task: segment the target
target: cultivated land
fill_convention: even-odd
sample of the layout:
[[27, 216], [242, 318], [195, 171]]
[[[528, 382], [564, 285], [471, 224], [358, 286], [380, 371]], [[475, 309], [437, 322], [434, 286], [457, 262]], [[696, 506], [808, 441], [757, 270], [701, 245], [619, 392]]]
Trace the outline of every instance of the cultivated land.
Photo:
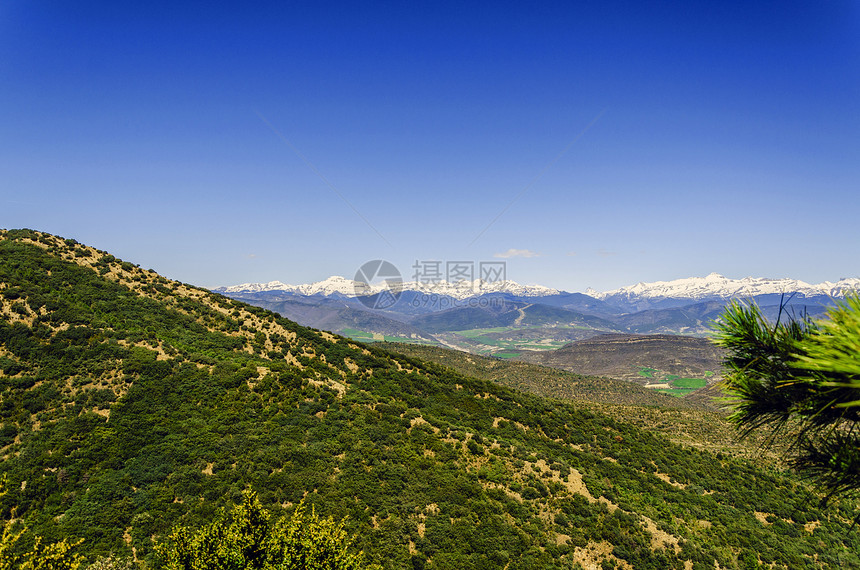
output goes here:
[[606, 334], [571, 343], [552, 352], [525, 351], [518, 354], [517, 359], [583, 374], [605, 376], [629, 381], [645, 387], [681, 397], [689, 395], [698, 390], [717, 384], [721, 379], [723, 351], [708, 339], [676, 335], [649, 335]]

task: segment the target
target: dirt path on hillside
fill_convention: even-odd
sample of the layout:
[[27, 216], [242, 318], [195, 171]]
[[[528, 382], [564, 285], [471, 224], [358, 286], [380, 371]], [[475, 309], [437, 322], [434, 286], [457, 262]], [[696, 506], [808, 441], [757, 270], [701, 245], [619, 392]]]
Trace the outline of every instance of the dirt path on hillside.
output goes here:
[[525, 317], [526, 316], [524, 310], [532, 306], [532, 304], [527, 304], [527, 305], [523, 307], [518, 309], [519, 315], [512, 325], [516, 326], [520, 326], [522, 322]]

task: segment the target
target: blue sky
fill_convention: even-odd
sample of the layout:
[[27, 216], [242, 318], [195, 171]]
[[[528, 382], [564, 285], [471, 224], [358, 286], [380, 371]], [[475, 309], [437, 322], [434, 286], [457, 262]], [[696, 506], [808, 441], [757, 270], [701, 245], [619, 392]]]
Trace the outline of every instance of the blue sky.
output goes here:
[[415, 260], [508, 260], [508, 278], [575, 291], [718, 272], [731, 276], [792, 277], [814, 282], [860, 275], [860, 5], [856, 2], [710, 2], [378, 3], [276, 2], [266, 3], [7, 2], [0, 5], [0, 228], [28, 227], [74, 238], [181, 281], [212, 287], [251, 281], [311, 282], [335, 274], [351, 277], [367, 259], [388, 258], [409, 278]]

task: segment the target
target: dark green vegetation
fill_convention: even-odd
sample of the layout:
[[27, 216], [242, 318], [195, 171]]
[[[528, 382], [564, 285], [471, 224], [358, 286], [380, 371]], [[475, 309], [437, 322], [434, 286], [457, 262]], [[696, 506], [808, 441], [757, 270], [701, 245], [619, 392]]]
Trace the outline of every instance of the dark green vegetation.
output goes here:
[[[76, 570], [83, 562], [83, 557], [72, 551], [83, 541], [79, 540], [71, 542], [67, 539], [56, 542], [45, 544], [39, 536], [33, 537], [25, 526], [17, 525], [11, 521], [5, 519], [0, 526], [0, 570]], [[0, 498], [7, 493], [5, 475], [0, 481]]]
[[731, 418], [747, 433], [762, 428], [770, 429], [775, 437], [790, 438], [788, 453], [794, 467], [819, 482], [829, 497], [843, 493], [860, 493], [860, 295], [847, 297], [828, 313], [828, 319], [818, 322], [791, 319], [773, 324], [764, 317], [757, 306], [734, 303], [727, 308], [720, 330], [719, 341], [730, 352], [726, 362], [730, 371], [726, 385], [735, 402], [735, 410]]
[[634, 568], [711, 568], [748, 568], [760, 563], [786, 568], [860, 567], [858, 534], [849, 530], [853, 503], [839, 502], [821, 509], [808, 488], [777, 470], [757, 468], [740, 458], [675, 445], [663, 436], [578, 405], [529, 394], [448, 368], [299, 326], [272, 313], [169, 280], [72, 241], [28, 231], [0, 233], [0, 408], [4, 438], [0, 468], [8, 477], [10, 491], [0, 502], [4, 521], [14, 516], [48, 541], [85, 539], [79, 550], [92, 561], [109, 553], [154, 562], [154, 539], [165, 538], [176, 524], [202, 529], [215, 519], [219, 508], [237, 504], [250, 486], [273, 517], [292, 514], [302, 500], [323, 517], [347, 518], [346, 528], [370, 562], [389, 568], [561, 568], [625, 561]]
[[263, 507], [254, 491], [245, 491], [241, 504], [231, 511], [222, 514], [214, 521], [196, 532], [181, 528], [173, 532], [164, 543], [158, 545], [156, 567], [166, 570], [206, 569], [219, 570], [362, 570], [365, 566], [360, 553], [351, 552], [349, 538], [341, 523], [337, 523], [332, 519], [321, 519], [314, 513], [308, 513], [301, 503], [292, 517], [275, 521]]

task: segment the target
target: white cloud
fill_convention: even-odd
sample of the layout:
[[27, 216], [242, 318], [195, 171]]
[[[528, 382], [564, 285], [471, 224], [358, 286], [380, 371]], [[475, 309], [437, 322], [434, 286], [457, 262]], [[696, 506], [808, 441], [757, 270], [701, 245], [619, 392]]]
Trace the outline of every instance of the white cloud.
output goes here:
[[521, 257], [526, 258], [537, 257], [541, 254], [525, 249], [515, 249], [511, 248], [505, 252], [499, 253], [495, 253], [494, 256], [496, 258], [508, 258]]
[[604, 248], [600, 248], [597, 252], [597, 256], [598, 255], [602, 257], [608, 257], [617, 255], [617, 252], [608, 250]]

